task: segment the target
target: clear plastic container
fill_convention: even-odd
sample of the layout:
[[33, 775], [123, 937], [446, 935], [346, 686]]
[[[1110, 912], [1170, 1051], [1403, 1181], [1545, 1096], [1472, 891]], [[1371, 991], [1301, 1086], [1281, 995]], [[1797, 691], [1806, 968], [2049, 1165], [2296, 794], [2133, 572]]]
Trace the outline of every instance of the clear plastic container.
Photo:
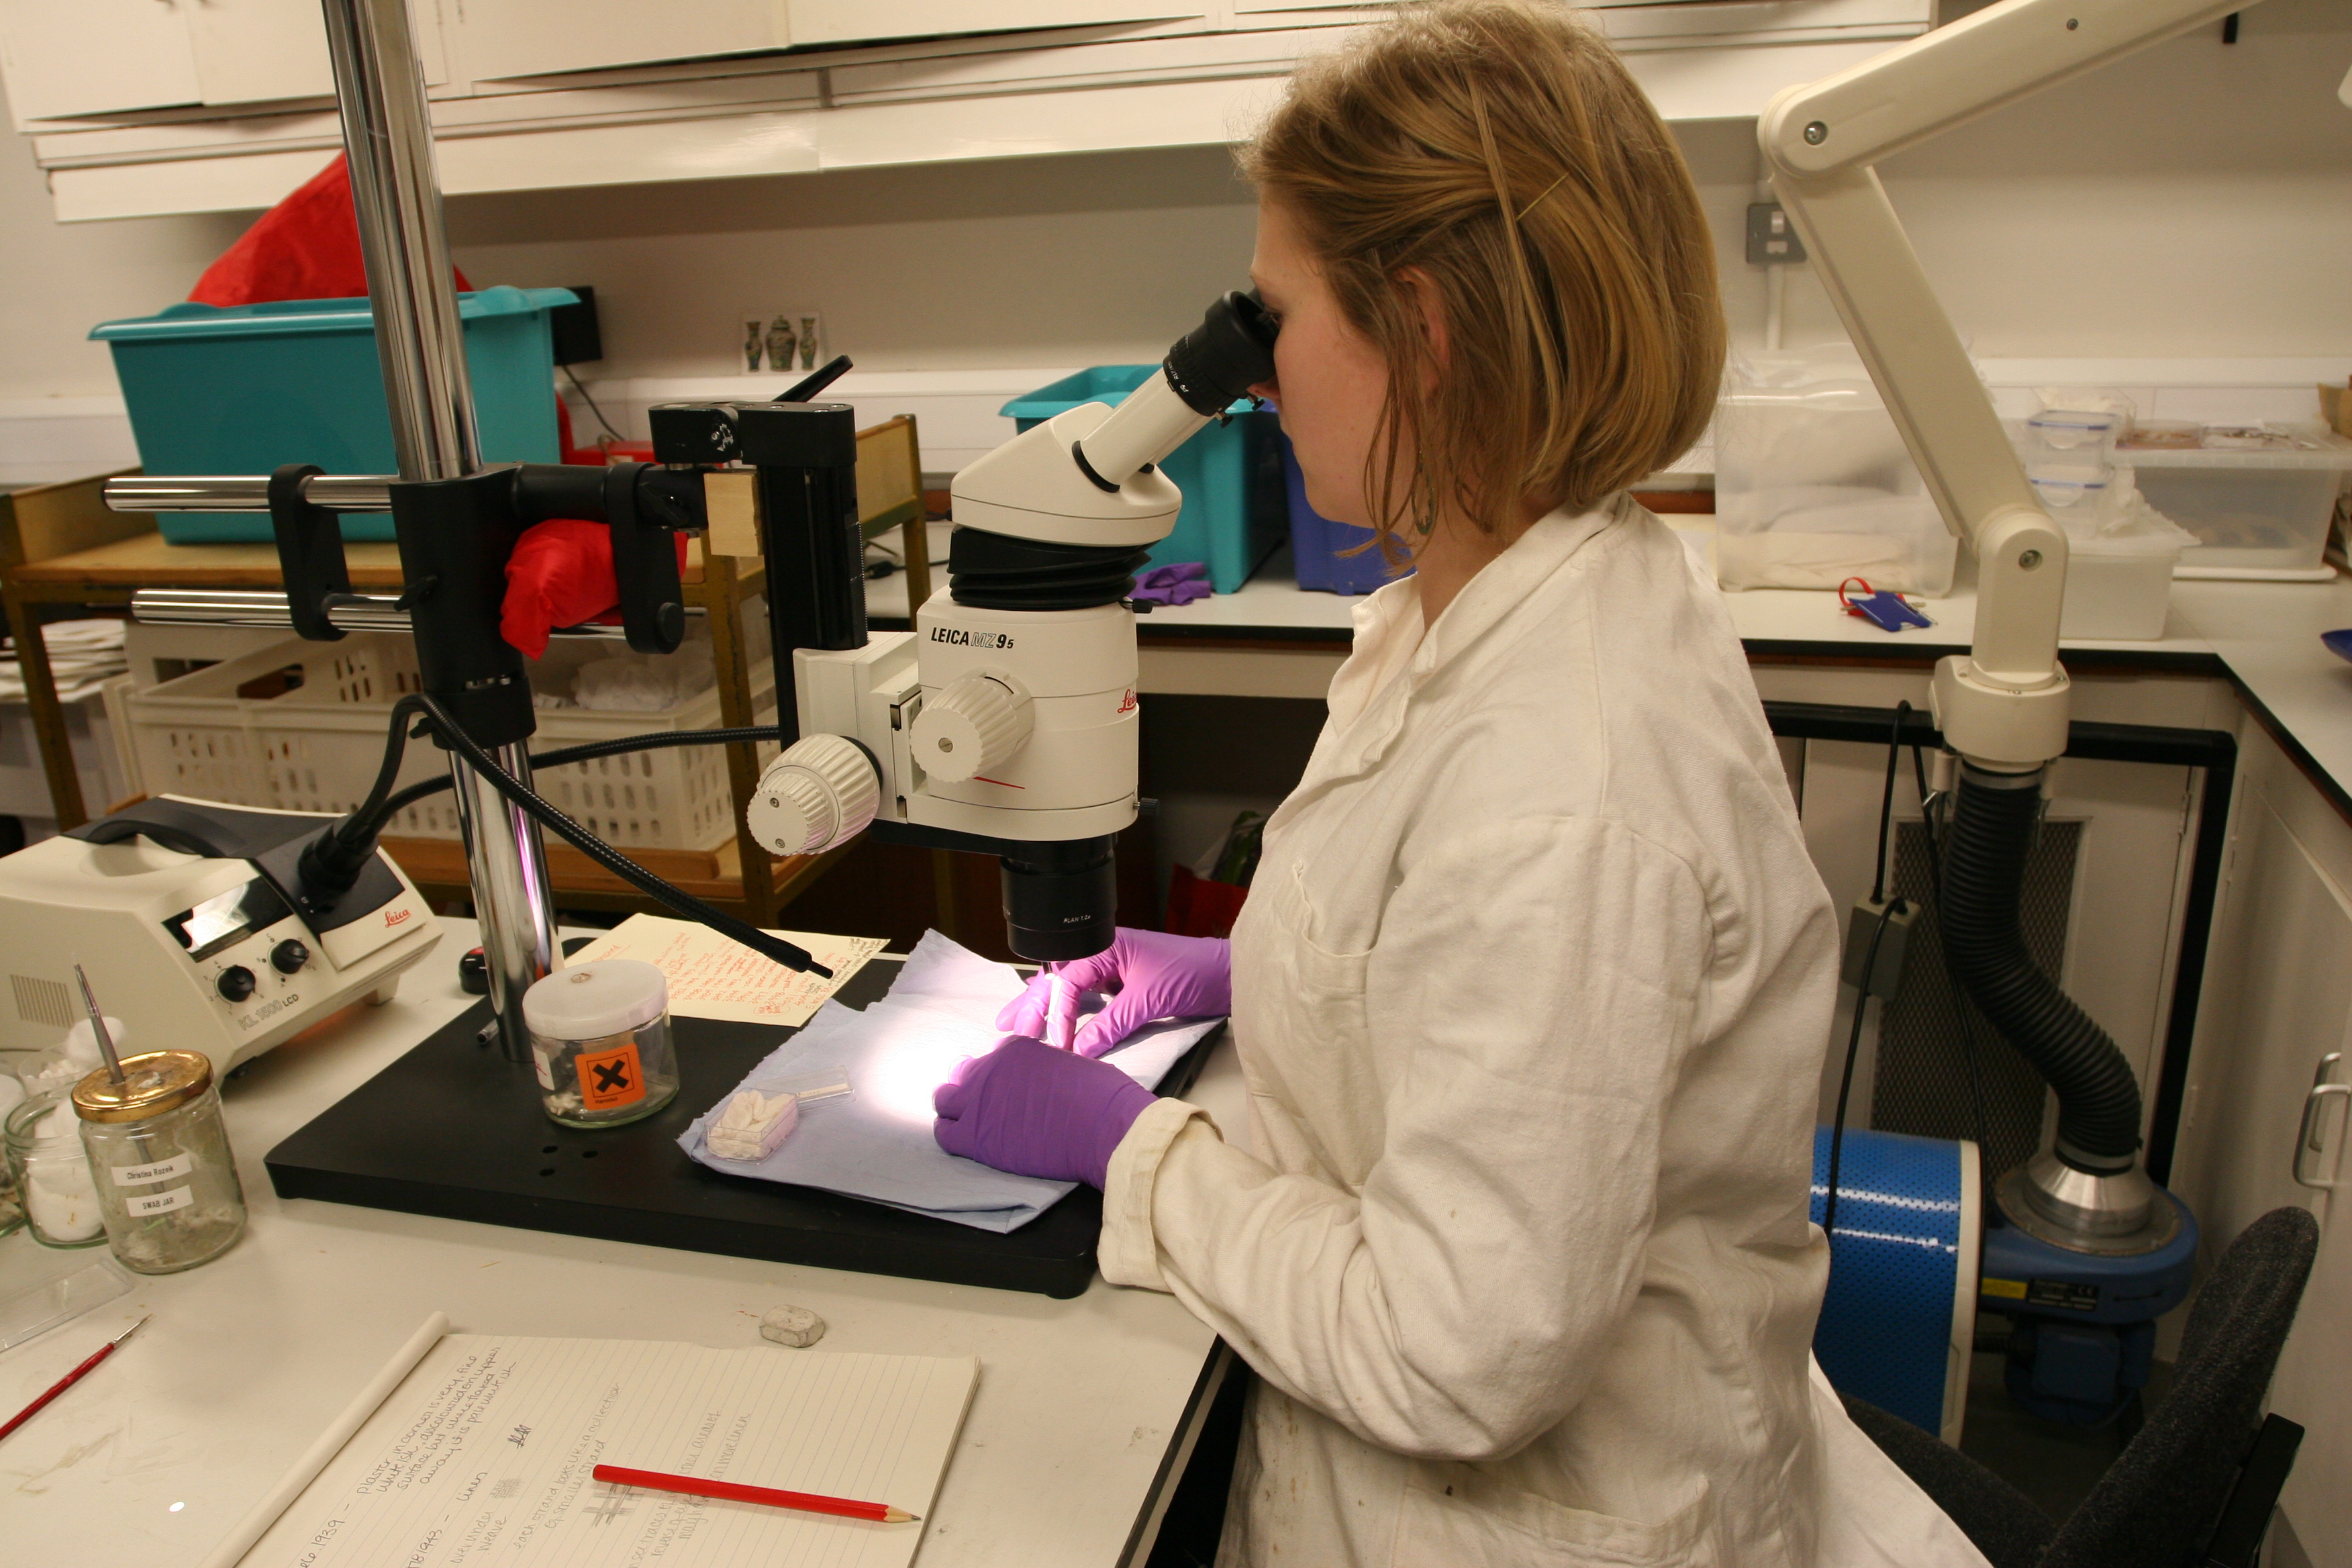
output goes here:
[[2185, 541], [2171, 531], [2123, 531], [2083, 537], [2070, 530], [2069, 564], [2060, 628], [2063, 638], [2095, 640], [2156, 640], [2164, 637], [2175, 565], [2180, 560]]
[[24, 1200], [26, 1228], [37, 1243], [58, 1248], [86, 1247], [103, 1243], [106, 1234], [96, 1186], [67, 1090], [52, 1090], [29, 1097], [7, 1115], [0, 1132], [9, 1165]]
[[561, 970], [534, 983], [525, 994], [523, 1007], [544, 1110], [559, 1124], [587, 1128], [618, 1125], [640, 1120], [662, 1109], [677, 1093], [678, 1079], [667, 1009], [666, 978], [656, 965], [637, 960], [604, 959]]
[[2129, 422], [2128, 415], [2111, 409], [2078, 409], [2048, 406], [2024, 420], [2028, 463], [2040, 459], [2085, 461], [2095, 464], [2105, 462]]
[[172, 1050], [121, 1058], [123, 1081], [116, 1084], [105, 1068], [88, 1075], [71, 1093], [110, 1249], [122, 1266], [143, 1274], [173, 1273], [207, 1262], [226, 1251], [245, 1232], [247, 1212], [226, 1130], [210, 1060], [201, 1052]]
[[2322, 426], [2288, 424], [2275, 428], [2294, 444], [2273, 448], [2183, 449], [2126, 447], [2141, 494], [2153, 508], [2197, 537], [2198, 545], [2183, 553], [2180, 575], [2316, 580], [2332, 575], [2322, 559], [2337, 496], [2352, 466], [2352, 443]]
[[1875, 588], [1937, 597], [1949, 591], [1958, 550], [1874, 384], [1850, 345], [1837, 345], [1738, 362], [1717, 414], [1716, 569], [1725, 588], [1779, 587], [1832, 589], [1848, 577], [1861, 576]]

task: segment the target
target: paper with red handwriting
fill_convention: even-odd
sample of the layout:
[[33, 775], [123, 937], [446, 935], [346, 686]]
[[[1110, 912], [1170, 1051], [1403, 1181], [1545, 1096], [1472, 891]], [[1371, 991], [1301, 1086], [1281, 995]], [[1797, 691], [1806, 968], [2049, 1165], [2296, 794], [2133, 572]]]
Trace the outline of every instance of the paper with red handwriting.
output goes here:
[[571, 965], [615, 957], [650, 962], [662, 970], [668, 983], [669, 1011], [676, 1016], [795, 1027], [807, 1022], [816, 1009], [885, 945], [885, 939], [780, 931], [766, 933], [800, 946], [834, 972], [832, 979], [791, 971], [701, 924], [636, 913], [567, 961]]

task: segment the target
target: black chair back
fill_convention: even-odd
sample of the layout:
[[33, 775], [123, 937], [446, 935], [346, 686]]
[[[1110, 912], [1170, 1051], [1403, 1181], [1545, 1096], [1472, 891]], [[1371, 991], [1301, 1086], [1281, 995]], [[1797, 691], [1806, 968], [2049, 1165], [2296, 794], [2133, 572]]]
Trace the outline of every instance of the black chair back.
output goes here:
[[2037, 1568], [2202, 1568], [2208, 1542], [2250, 1457], [2261, 1407], [2316, 1253], [2318, 1227], [2307, 1210], [2285, 1206], [2260, 1217], [2234, 1241], [2212, 1271], [2190, 1313], [2171, 1390], [2079, 1508], [2060, 1527]]

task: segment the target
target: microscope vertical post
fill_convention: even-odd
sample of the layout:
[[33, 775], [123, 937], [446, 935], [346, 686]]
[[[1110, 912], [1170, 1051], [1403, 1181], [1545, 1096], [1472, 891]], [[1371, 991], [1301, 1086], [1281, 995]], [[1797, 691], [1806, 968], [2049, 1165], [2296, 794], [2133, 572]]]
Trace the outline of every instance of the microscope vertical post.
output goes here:
[[[482, 468], [434, 158], [431, 129], [406, 0], [324, 0], [324, 15], [400, 481], [463, 480]], [[521, 993], [552, 967], [554, 919], [539, 826], [453, 753], [450, 765], [501, 1045], [509, 1059], [527, 1060], [530, 1047], [520, 1011]], [[526, 743], [517, 740], [492, 749], [498, 763], [528, 785], [530, 779]]]

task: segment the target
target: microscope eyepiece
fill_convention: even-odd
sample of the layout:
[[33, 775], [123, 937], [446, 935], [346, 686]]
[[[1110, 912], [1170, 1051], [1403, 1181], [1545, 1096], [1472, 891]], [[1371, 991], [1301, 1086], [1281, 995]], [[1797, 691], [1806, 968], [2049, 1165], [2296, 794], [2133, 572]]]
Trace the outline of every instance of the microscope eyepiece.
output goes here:
[[1273, 379], [1275, 372], [1273, 354], [1278, 326], [1253, 292], [1229, 291], [1209, 307], [1201, 324], [1170, 348], [1165, 363], [1165, 377], [1188, 407], [1200, 416], [1213, 418], [1246, 393], [1249, 386]]

